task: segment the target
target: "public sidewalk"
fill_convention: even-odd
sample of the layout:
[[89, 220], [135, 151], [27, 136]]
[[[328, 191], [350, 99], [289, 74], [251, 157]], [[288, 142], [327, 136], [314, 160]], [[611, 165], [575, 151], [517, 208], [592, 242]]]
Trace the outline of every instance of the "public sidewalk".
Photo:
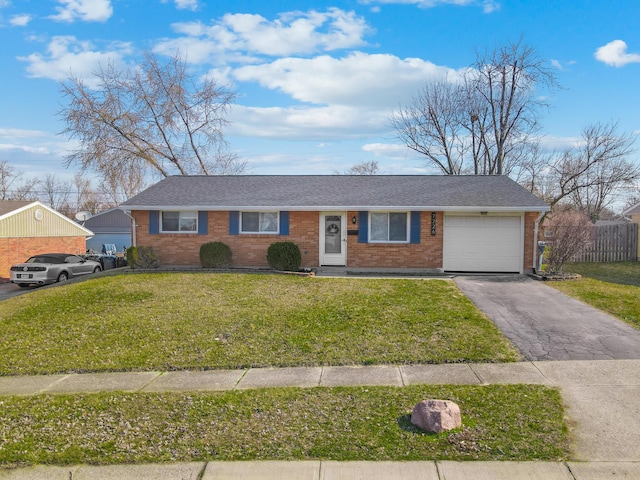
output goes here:
[[284, 462], [202, 462], [160, 465], [47, 467], [43, 466], [12, 470], [0, 470], [0, 479], [59, 479], [70, 480], [116, 478], [120, 480], [170, 479], [237, 480], [243, 479], [376, 480], [416, 479], [433, 480], [501, 479], [560, 480], [603, 480], [613, 478], [640, 479], [640, 360], [602, 360], [598, 361], [558, 361], [491, 364], [468, 364], [257, 369], [222, 371], [198, 371], [80, 374], [20, 377], [0, 377], [0, 395], [22, 395], [76, 393], [107, 391], [203, 391], [235, 390], [282, 386], [301, 387], [357, 385], [464, 384], [474, 385], [523, 383], [556, 386], [561, 390], [573, 441], [570, 462], [341, 462], [319, 461]]

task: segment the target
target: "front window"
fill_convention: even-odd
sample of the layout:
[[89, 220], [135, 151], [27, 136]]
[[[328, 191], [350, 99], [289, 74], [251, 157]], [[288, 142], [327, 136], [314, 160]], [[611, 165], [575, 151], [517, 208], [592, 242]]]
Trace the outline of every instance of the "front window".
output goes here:
[[193, 211], [173, 211], [169, 212], [162, 212], [161, 217], [161, 231], [165, 233], [186, 232], [188, 233], [193, 232], [193, 233], [197, 232], [197, 212]]
[[275, 234], [278, 233], [278, 212], [242, 212], [241, 217], [241, 233], [271, 233]]
[[408, 214], [405, 212], [374, 212], [370, 214], [370, 242], [402, 242], [406, 243], [408, 240]]

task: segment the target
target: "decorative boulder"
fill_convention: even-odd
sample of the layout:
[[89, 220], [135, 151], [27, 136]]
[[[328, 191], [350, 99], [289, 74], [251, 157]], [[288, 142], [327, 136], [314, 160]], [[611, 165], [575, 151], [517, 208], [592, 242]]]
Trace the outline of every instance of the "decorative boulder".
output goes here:
[[438, 433], [462, 427], [460, 408], [456, 403], [445, 400], [436, 400], [430, 399], [419, 402], [414, 408], [411, 417], [411, 423], [421, 429], [428, 432]]

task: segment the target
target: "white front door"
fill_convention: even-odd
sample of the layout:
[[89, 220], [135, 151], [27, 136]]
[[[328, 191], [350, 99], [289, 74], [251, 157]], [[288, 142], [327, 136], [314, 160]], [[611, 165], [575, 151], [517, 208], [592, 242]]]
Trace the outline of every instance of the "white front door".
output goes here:
[[341, 213], [328, 212], [320, 214], [320, 264], [331, 266], [346, 266], [346, 247], [347, 243], [346, 220], [346, 213]]

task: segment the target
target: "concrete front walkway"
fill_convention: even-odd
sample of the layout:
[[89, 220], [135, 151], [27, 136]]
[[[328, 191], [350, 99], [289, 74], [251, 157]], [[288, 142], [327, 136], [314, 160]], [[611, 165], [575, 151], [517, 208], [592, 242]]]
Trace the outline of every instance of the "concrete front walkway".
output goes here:
[[457, 276], [453, 281], [467, 297], [495, 323], [505, 336], [511, 340], [527, 360], [589, 360], [612, 359], [640, 359], [640, 331], [605, 313], [570, 297], [545, 284], [522, 275], [488, 276]]
[[640, 478], [640, 360], [598, 361], [561, 361], [490, 364], [473, 364], [255, 369], [224, 371], [199, 371], [81, 374], [20, 377], [0, 377], [0, 395], [18, 395], [53, 394], [110, 391], [212, 391], [282, 386], [309, 388], [320, 386], [359, 385], [468, 384], [475, 385], [525, 383], [558, 386], [563, 396], [572, 438], [571, 463], [527, 462], [265, 462], [216, 462], [183, 464], [97, 467], [81, 466], [70, 468], [40, 466], [26, 469], [0, 470], [0, 479], [102, 479], [111, 478], [139, 480], [172, 478], [197, 479], [202, 472], [204, 480], [223, 479], [344, 479], [431, 479], [438, 480], [487, 479], [594, 480], [614, 478]]

